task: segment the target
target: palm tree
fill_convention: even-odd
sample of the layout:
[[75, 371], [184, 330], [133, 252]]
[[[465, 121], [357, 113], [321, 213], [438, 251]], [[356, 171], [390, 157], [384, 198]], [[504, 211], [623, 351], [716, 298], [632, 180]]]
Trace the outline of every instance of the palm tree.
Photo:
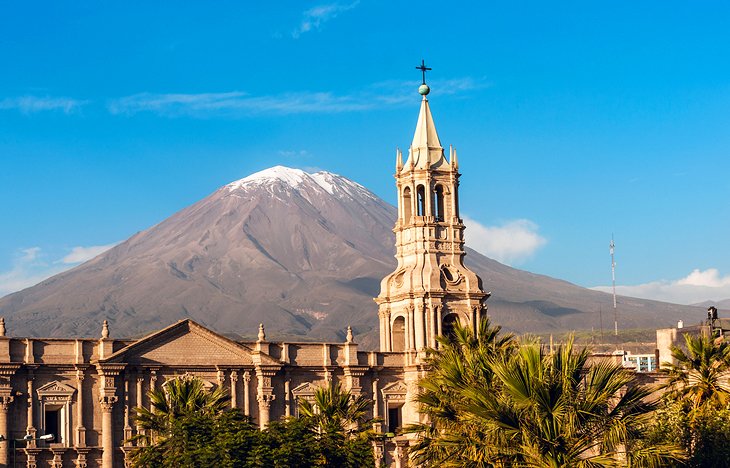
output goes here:
[[590, 353], [585, 349], [575, 351], [571, 339], [554, 352], [546, 352], [544, 347], [535, 342], [522, 345], [516, 354], [493, 362], [492, 367], [499, 392], [490, 392], [481, 387], [468, 390], [469, 411], [477, 421], [500, 432], [498, 442], [502, 442], [495, 452], [494, 459], [507, 466], [549, 467], [660, 466], [682, 458], [682, 451], [673, 446], [662, 444], [650, 446], [642, 443], [647, 438], [652, 413], [656, 404], [647, 400], [651, 392], [646, 388], [635, 385], [633, 373], [610, 361], [601, 361], [589, 365]]
[[333, 430], [347, 432], [361, 432], [366, 429], [372, 424], [372, 420], [367, 419], [368, 409], [371, 402], [365, 395], [353, 396], [349, 390], [343, 390], [340, 383], [317, 389], [311, 402], [302, 398], [299, 403], [299, 411], [301, 416], [309, 419], [316, 427], [318, 431], [325, 432]]
[[501, 327], [492, 325], [486, 317], [479, 324], [475, 333], [470, 327], [460, 326], [457, 322], [450, 337], [437, 337], [439, 348], [428, 350], [430, 373], [420, 382], [421, 392], [417, 398], [421, 411], [429, 420], [429, 424], [415, 424], [405, 428], [406, 432], [418, 434], [418, 440], [411, 450], [416, 462], [423, 464], [440, 463], [446, 466], [491, 466], [491, 457], [485, 454], [494, 446], [493, 431], [484, 431], [481, 426], [465, 419], [466, 413], [464, 409], [467, 405], [466, 390], [477, 387], [493, 388], [493, 373], [490, 364], [495, 358], [512, 355], [517, 347], [513, 334], [501, 334]]
[[130, 460], [133, 466], [198, 466], [201, 460], [217, 460], [220, 456], [211, 445], [211, 434], [219, 416], [228, 409], [228, 398], [227, 391], [221, 387], [210, 390], [206, 389], [202, 380], [191, 376], [181, 376], [165, 383], [163, 387], [149, 392], [151, 408], [139, 407], [135, 408], [135, 415], [136, 424], [142, 431], [129, 440], [137, 444], [137, 448], [130, 454]]
[[373, 448], [371, 441], [371, 426], [375, 420], [367, 418], [370, 401], [365, 395], [353, 396], [349, 390], [343, 390], [340, 384], [333, 385], [317, 389], [312, 402], [302, 399], [299, 403], [299, 410], [300, 416], [311, 428], [319, 447], [320, 457], [314, 466], [345, 468], [366, 468], [374, 466]]
[[574, 351], [572, 340], [554, 352], [548, 352], [536, 342], [528, 342], [517, 347], [515, 339], [498, 339], [498, 329], [486, 325], [480, 326], [478, 333], [486, 338], [480, 341], [467, 330], [457, 326], [454, 340], [437, 351], [430, 362], [438, 367], [422, 382], [423, 392], [419, 399], [423, 412], [429, 415], [431, 424], [410, 428], [419, 432], [419, 441], [414, 450], [415, 461], [432, 466], [509, 467], [538, 467], [663, 466], [682, 457], [682, 451], [672, 446], [643, 444], [654, 403], [647, 403], [648, 390], [633, 384], [633, 375], [616, 364], [604, 361], [589, 365], [587, 350]]
[[675, 363], [665, 363], [665, 372], [669, 375], [669, 380], [664, 386], [670, 398], [684, 399], [691, 402], [693, 413], [708, 407], [716, 408], [725, 407], [730, 400], [730, 384], [727, 380], [730, 376], [730, 343], [726, 342], [721, 338], [714, 340], [705, 335], [695, 336], [688, 333], [684, 335], [687, 351], [677, 346], [671, 346], [671, 354]]
[[162, 387], [149, 392], [151, 410], [144, 407], [135, 408], [137, 425], [151, 436], [156, 437], [167, 433], [172, 422], [186, 415], [210, 415], [219, 413], [227, 409], [227, 404], [229, 397], [225, 388], [219, 387], [209, 391], [201, 379], [186, 375], [169, 380]]

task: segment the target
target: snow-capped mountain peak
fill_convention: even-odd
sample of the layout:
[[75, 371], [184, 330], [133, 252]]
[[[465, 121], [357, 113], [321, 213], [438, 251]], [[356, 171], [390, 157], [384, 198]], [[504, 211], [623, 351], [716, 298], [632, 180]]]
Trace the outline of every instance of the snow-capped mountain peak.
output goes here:
[[242, 179], [233, 182], [225, 186], [229, 192], [253, 187], [268, 186], [278, 182], [283, 183], [292, 188], [299, 188], [304, 184], [318, 187], [332, 195], [346, 194], [351, 196], [364, 195], [370, 198], [376, 198], [371, 192], [361, 185], [342, 176], [330, 172], [324, 171], [309, 173], [299, 169], [277, 165], [250, 175]]

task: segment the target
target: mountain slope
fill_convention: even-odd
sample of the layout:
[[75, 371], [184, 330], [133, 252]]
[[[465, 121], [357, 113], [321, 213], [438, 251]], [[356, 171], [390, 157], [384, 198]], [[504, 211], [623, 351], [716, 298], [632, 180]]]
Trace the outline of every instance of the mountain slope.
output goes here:
[[[373, 347], [377, 338], [377, 309], [372, 299], [378, 292], [380, 279], [393, 269], [395, 208], [352, 181], [327, 172], [308, 174], [300, 170], [274, 167], [222, 187], [209, 196], [86, 263], [32, 287], [0, 299], [0, 315], [5, 316], [10, 334], [34, 336], [97, 336], [101, 321], [108, 318], [115, 336], [136, 336], [189, 317], [223, 333], [254, 337], [259, 322], [264, 322], [270, 338], [342, 340], [345, 326], [352, 325], [361, 344]], [[558, 280], [514, 269], [469, 250], [466, 261], [483, 279], [485, 288], [494, 293], [489, 303], [493, 319], [510, 330], [536, 332], [599, 328], [598, 312], [602, 307], [606, 329], [612, 318], [611, 296]], [[703, 309], [628, 298], [620, 298], [621, 328], [669, 326], [681, 318], [688, 322], [702, 319]]]

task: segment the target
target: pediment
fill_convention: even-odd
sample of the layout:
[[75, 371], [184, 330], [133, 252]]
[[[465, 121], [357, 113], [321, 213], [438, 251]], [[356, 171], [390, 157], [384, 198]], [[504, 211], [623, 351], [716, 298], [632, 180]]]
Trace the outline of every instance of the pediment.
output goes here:
[[407, 392], [407, 386], [403, 381], [399, 381], [387, 385], [381, 389], [382, 394], [387, 395], [405, 395]]
[[118, 351], [106, 359], [100, 360], [101, 363], [124, 363], [132, 365], [200, 366], [226, 365], [235, 366], [248, 366], [256, 364], [273, 365], [281, 364], [269, 356], [258, 352], [214, 332], [191, 320], [184, 320], [150, 335]]
[[36, 391], [40, 396], [47, 395], [57, 395], [68, 396], [72, 395], [76, 390], [72, 387], [58, 381], [54, 381], [41, 386]]
[[305, 383], [301, 384], [296, 387], [292, 390], [292, 394], [296, 396], [305, 396], [314, 395], [316, 391], [323, 388], [310, 382]]

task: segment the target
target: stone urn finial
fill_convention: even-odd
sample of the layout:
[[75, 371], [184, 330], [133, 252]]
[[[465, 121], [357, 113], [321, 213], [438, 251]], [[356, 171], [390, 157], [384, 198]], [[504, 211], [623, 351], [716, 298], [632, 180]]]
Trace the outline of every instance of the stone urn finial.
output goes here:
[[350, 326], [347, 327], [346, 342], [348, 343], [352, 343], [353, 341], [353, 334], [352, 327]]
[[6, 337], [6, 332], [5, 321], [4, 317], [0, 317], [0, 336], [4, 337], [5, 335]]
[[108, 321], [106, 320], [103, 321], [102, 330], [102, 339], [106, 339], [109, 338], [109, 332]]
[[266, 335], [265, 336], [265, 331], [263, 323], [260, 323], [259, 325], [258, 336], [258, 341], [265, 341]]

